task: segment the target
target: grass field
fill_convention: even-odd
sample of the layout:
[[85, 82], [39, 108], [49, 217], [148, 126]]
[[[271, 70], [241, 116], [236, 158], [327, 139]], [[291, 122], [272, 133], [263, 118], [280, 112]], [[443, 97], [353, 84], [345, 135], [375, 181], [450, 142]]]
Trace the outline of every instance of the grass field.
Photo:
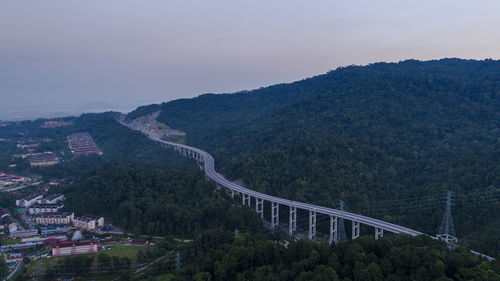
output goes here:
[[[81, 256], [89, 257], [94, 256], [94, 261], [92, 265], [93, 268], [97, 268], [97, 256], [102, 253], [104, 253], [111, 257], [116, 256], [120, 258], [127, 257], [132, 260], [132, 265], [135, 265], [136, 261], [137, 254], [141, 249], [144, 253], [149, 250], [152, 250], [154, 246], [136, 246], [117, 245], [113, 246], [109, 246], [112, 248], [109, 250], [103, 250], [96, 253], [86, 254], [82, 254]], [[55, 265], [59, 262], [71, 256], [63, 256], [65, 257], [45, 258], [40, 258], [32, 262], [27, 268], [28, 274], [39, 274], [49, 268]], [[104, 274], [96, 274], [91, 280], [102, 280], [97, 276], [101, 276]], [[111, 280], [105, 278], [104, 280]]]

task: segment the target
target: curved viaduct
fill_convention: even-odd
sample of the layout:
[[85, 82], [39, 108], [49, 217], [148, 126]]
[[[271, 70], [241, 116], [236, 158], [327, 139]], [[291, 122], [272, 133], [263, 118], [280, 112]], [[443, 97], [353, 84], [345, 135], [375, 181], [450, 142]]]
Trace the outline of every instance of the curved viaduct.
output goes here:
[[264, 201], [271, 202], [271, 226], [274, 230], [279, 224], [279, 205], [288, 206], [290, 211], [289, 216], [289, 234], [291, 235], [296, 231], [297, 217], [297, 209], [305, 210], [309, 212], [309, 229], [308, 236], [311, 240], [316, 237], [316, 214], [324, 214], [330, 216], [330, 230], [329, 243], [338, 242], [337, 235], [337, 223], [339, 218], [352, 221], [352, 239], [358, 238], [360, 231], [360, 224], [374, 227], [374, 234], [375, 240], [383, 236], [384, 231], [400, 234], [404, 234], [416, 236], [424, 233], [401, 226], [376, 219], [344, 211], [291, 200], [269, 195], [249, 189], [229, 181], [220, 174], [216, 172], [214, 165], [214, 158], [207, 152], [197, 148], [162, 140], [156, 137], [149, 136], [149, 138], [176, 150], [185, 156], [193, 158], [203, 164], [204, 170], [207, 177], [213, 180], [220, 185], [228, 189], [234, 197], [234, 194], [241, 194], [243, 204], [250, 206], [252, 197], [255, 201], [255, 210], [263, 218], [264, 206]]

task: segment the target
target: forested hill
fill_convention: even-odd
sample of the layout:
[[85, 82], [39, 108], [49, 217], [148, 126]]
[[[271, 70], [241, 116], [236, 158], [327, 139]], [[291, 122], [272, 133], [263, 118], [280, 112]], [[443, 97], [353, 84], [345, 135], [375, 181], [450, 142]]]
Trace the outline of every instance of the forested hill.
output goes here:
[[[186, 143], [206, 149], [214, 155], [218, 169], [234, 179], [240, 179], [251, 188], [299, 200], [335, 207], [339, 199], [345, 200], [350, 210], [400, 223], [432, 234], [436, 232], [444, 211], [443, 192], [448, 189], [456, 192], [453, 213], [458, 237], [468, 236], [468, 241], [492, 254], [500, 253], [499, 229], [490, 231], [485, 240], [481, 228], [486, 225], [498, 223], [500, 176], [500, 61], [490, 60], [480, 61], [453, 59], [421, 62], [412, 60], [395, 63], [378, 63], [365, 66], [351, 66], [337, 69], [326, 74], [289, 84], [279, 85], [248, 92], [220, 95], [203, 95], [197, 98], [180, 100], [140, 109], [142, 111], [162, 109], [159, 120], [174, 128], [187, 133]], [[483, 238], [476, 242], [476, 234]]]
[[[231, 94], [205, 94], [192, 99], [181, 99], [168, 102], [158, 105], [152, 105], [141, 107], [128, 115], [131, 119], [160, 109], [164, 109], [159, 119], [173, 127], [186, 131], [190, 142], [196, 142], [201, 137], [209, 135], [215, 128], [220, 129], [237, 128], [256, 120], [267, 117], [275, 111], [302, 100], [324, 94], [336, 95], [343, 94], [354, 96], [363, 93], [371, 93], [379, 95], [391, 90], [403, 93], [423, 94], [436, 92], [467, 97], [473, 101], [484, 101], [488, 104], [488, 100], [492, 98], [489, 92], [476, 92], [485, 86], [489, 88], [498, 87], [499, 61], [491, 60], [480, 61], [455, 59], [443, 59], [443, 60], [420, 62], [422, 61], [410, 60], [397, 63], [378, 63], [365, 66], [351, 66], [339, 68], [328, 73], [288, 84], [280, 84], [251, 91], [244, 91]], [[487, 85], [482, 85], [484, 81], [489, 81]]]

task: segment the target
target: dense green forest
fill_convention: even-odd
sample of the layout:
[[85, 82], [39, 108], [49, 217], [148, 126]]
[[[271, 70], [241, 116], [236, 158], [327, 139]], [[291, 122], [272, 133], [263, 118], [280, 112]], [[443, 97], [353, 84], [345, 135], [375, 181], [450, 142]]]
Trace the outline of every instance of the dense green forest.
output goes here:
[[[218, 169], [231, 178], [241, 180], [250, 188], [290, 198], [335, 207], [341, 198], [345, 201], [348, 210], [393, 221], [432, 234], [436, 233], [444, 212], [443, 194], [447, 189], [455, 192], [453, 215], [459, 238], [467, 237], [467, 244], [496, 256], [500, 253], [500, 229], [484, 237], [481, 228], [498, 223], [500, 207], [500, 146], [498, 142], [500, 135], [500, 62], [491, 60], [480, 61], [453, 59], [423, 62], [411, 60], [398, 63], [379, 63], [366, 66], [349, 66], [318, 76], [289, 84], [278, 85], [253, 91], [222, 95], [205, 95], [192, 99], [179, 100], [139, 109], [143, 113], [161, 108], [160, 120], [173, 128], [186, 132], [186, 143], [208, 150], [215, 158]], [[473, 234], [479, 234], [482, 239], [476, 239]]]
[[[260, 234], [246, 234], [230, 239], [231, 233], [226, 233], [225, 240], [221, 236], [225, 233], [219, 230], [215, 236], [212, 230], [204, 234], [195, 241], [195, 248], [183, 253], [183, 257], [188, 264], [179, 271], [172, 273], [176, 262], [172, 260], [166, 260], [151, 267], [150, 274], [157, 277], [142, 278], [145, 280], [194, 280], [198, 281], [219, 280], [267, 280], [271, 281], [304, 280], [326, 281], [335, 280], [351, 281], [414, 280], [482, 280], [500, 280], [500, 266], [496, 263], [486, 261], [461, 248], [449, 253], [445, 244], [424, 236], [413, 238], [405, 236], [391, 236], [376, 240], [368, 236], [363, 236], [355, 240], [342, 242], [336, 245], [329, 246], [325, 243], [305, 239], [289, 243], [285, 246]], [[226, 242], [209, 244], [217, 237]]]
[[101, 214], [128, 232], [151, 235], [178, 235], [195, 238], [194, 242], [178, 250], [182, 257], [182, 269], [176, 272], [174, 256], [152, 264], [144, 273], [138, 275], [124, 274], [131, 279], [160, 280], [161, 276], [179, 280], [377, 280], [499, 280], [500, 267], [494, 263], [486, 262], [462, 247], [450, 253], [445, 244], [425, 236], [414, 238], [396, 235], [389, 235], [377, 241], [370, 235], [351, 241], [345, 241], [331, 247], [323, 242], [300, 240], [284, 246], [285, 236], [265, 230], [259, 216], [250, 209], [236, 205], [222, 192], [217, 192], [214, 184], [205, 180], [200, 170], [174, 171], [156, 162], [127, 161], [110, 161], [99, 166], [82, 176], [76, 183], [63, 189], [68, 198], [65, 202], [66, 207], [79, 213], [90, 212]]
[[114, 161], [108, 162], [92, 170], [75, 183], [62, 190], [66, 194], [65, 209], [70, 210], [80, 214], [88, 212], [102, 215], [118, 226], [123, 227], [125, 231], [137, 234], [160, 235], [177, 235], [192, 236], [205, 229], [223, 226], [228, 229], [251, 227], [256, 228], [262, 225], [260, 217], [256, 214], [240, 207], [233, 207], [232, 202], [216, 191], [214, 183], [205, 180], [202, 171], [194, 169], [186, 171], [168, 169], [166, 165], [128, 160], [129, 161]]

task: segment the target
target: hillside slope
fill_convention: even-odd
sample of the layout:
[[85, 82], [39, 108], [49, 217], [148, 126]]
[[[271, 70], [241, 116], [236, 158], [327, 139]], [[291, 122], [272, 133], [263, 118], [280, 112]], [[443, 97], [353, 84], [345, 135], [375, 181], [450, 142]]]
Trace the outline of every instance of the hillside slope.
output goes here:
[[[500, 135], [500, 61], [487, 60], [483, 61], [446, 59], [424, 62], [410, 60], [398, 63], [379, 63], [366, 66], [351, 66], [298, 82], [230, 95], [208, 95], [166, 103], [159, 106], [163, 111], [158, 120], [187, 133], [186, 143], [206, 149], [214, 155], [218, 166], [227, 176], [244, 181], [251, 188], [295, 199], [335, 207], [340, 198], [346, 201], [349, 210], [394, 221], [432, 234], [436, 232], [444, 211], [443, 193], [448, 189], [456, 192], [453, 213], [458, 235], [463, 236], [498, 218], [500, 178], [500, 147], [498, 143]], [[494, 238], [480, 247], [496, 254], [500, 248], [498, 239]]]

